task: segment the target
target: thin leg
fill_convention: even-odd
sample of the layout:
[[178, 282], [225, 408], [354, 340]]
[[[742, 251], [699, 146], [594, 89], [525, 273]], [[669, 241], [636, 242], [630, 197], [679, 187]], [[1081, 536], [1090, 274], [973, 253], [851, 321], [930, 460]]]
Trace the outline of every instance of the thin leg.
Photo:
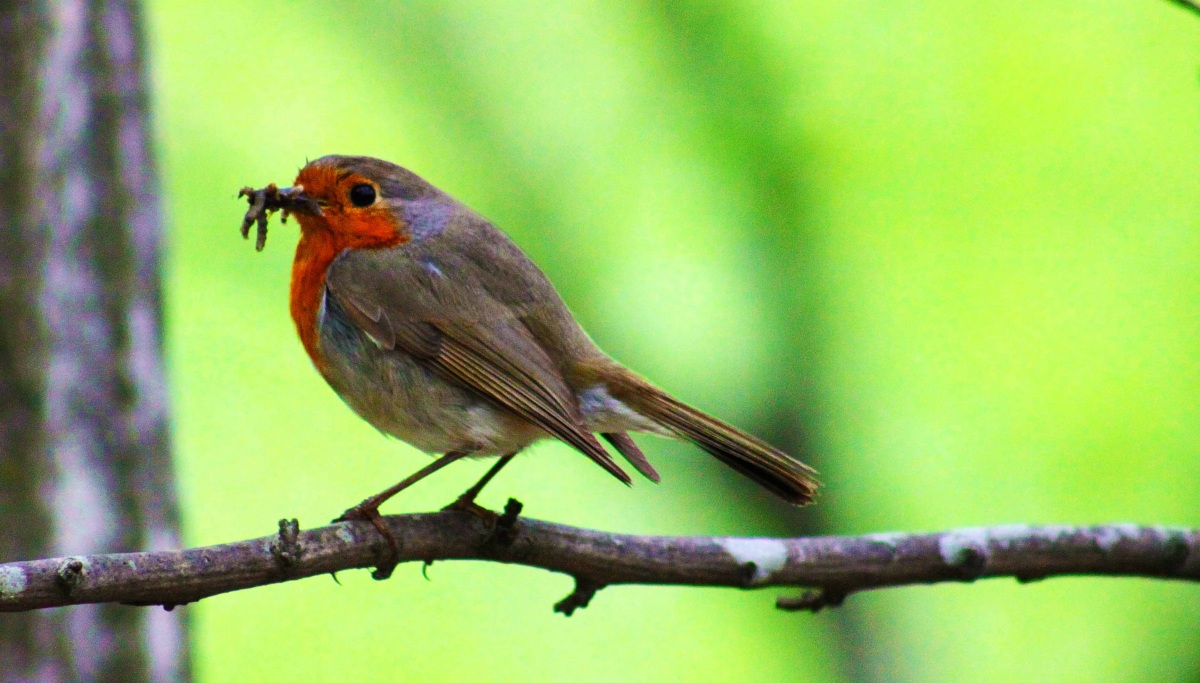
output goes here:
[[371, 510], [376, 512], [382, 504], [400, 492], [424, 478], [450, 464], [469, 455], [470, 451], [450, 451], [403, 480], [379, 493], [366, 499], [357, 505], [349, 509], [339, 518], [334, 522], [358, 519], [367, 519]]
[[513, 459], [517, 453], [513, 452], [500, 457], [497, 461], [483, 476], [480, 480], [457, 498], [455, 502], [444, 509], [456, 509], [478, 513], [483, 509], [474, 502], [476, 497], [489, 482], [497, 475], [499, 471]]
[[379, 506], [406, 488], [442, 468], [469, 455], [470, 451], [450, 451], [398, 483], [379, 493], [366, 499], [357, 505], [348, 509], [333, 522], [357, 520], [369, 520], [385, 539], [392, 552], [392, 561], [389, 567], [380, 566], [376, 572], [377, 578], [386, 578], [391, 572], [399, 558], [399, 544], [390, 530], [384, 523], [378, 511]]

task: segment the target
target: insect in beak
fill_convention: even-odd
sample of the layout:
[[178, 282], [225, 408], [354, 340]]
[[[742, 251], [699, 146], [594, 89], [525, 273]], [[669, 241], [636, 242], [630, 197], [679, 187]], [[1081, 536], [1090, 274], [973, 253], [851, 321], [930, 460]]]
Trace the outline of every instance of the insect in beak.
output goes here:
[[249, 206], [241, 226], [242, 238], [248, 238], [251, 225], [257, 224], [256, 251], [262, 251], [266, 241], [268, 218], [274, 211], [282, 211], [281, 222], [286, 223], [288, 216], [293, 213], [305, 213], [316, 216], [322, 215], [322, 203], [306, 195], [302, 185], [280, 189], [273, 183], [264, 188], [256, 190], [249, 187], [242, 188], [237, 197], [247, 197]]

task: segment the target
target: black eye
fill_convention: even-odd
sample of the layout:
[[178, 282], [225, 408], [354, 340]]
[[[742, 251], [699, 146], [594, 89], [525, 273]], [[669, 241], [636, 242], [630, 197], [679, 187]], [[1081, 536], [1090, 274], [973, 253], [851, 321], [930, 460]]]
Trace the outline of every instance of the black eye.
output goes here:
[[372, 205], [376, 199], [376, 192], [374, 186], [364, 183], [353, 186], [349, 193], [349, 197], [352, 204], [358, 207], [366, 207]]

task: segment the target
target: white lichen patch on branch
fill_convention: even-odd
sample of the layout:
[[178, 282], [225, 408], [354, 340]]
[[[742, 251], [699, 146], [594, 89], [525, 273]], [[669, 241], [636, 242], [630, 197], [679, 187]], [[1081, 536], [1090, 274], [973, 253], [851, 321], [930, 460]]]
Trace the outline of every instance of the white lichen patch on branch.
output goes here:
[[753, 564], [754, 572], [751, 578], [751, 584], [760, 584], [769, 580], [772, 574], [784, 566], [788, 559], [788, 547], [782, 540], [765, 538], [725, 538], [718, 541], [723, 548], [741, 565]]
[[1120, 540], [1136, 540], [1140, 534], [1142, 528], [1137, 525], [1128, 523], [1124, 524], [1115, 524], [1109, 525], [1099, 528], [1095, 536], [1097, 545], [1100, 550], [1106, 553], [1110, 552]]
[[866, 535], [862, 538], [870, 543], [882, 545], [891, 551], [895, 551], [901, 543], [911, 537], [909, 534], [894, 532], [885, 532]]
[[943, 534], [938, 541], [939, 553], [946, 565], [961, 566], [975, 553], [985, 558], [993, 548], [1008, 549], [1018, 544], [1028, 544], [1041, 541], [1053, 544], [1060, 542], [1064, 537], [1079, 533], [1079, 527], [1064, 525], [1036, 526], [1027, 525], [1003, 525], [992, 527], [976, 527], [960, 529]]
[[1021, 525], [1001, 525], [989, 528], [987, 535], [991, 544], [998, 547], [1007, 548], [1017, 544], [1027, 544], [1040, 541], [1051, 543], [1061, 542], [1064, 538], [1079, 533], [1080, 527], [1068, 525], [1047, 525], [1043, 526]]
[[25, 590], [28, 580], [26, 574], [21, 568], [13, 567], [0, 567], [0, 601], [16, 599]]
[[973, 527], [950, 532], [942, 535], [938, 541], [939, 554], [946, 565], [959, 566], [965, 563], [970, 553], [985, 553], [987, 548], [988, 529], [980, 527]]

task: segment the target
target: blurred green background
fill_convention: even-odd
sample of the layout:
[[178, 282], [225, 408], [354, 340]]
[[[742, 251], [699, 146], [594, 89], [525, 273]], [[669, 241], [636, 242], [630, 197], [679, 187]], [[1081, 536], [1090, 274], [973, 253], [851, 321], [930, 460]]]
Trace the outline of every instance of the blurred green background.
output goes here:
[[[827, 482], [816, 508], [787, 511], [689, 446], [642, 439], [665, 482], [626, 489], [563, 445], [542, 444], [505, 471], [481, 499], [493, 508], [514, 495], [534, 517], [616, 531], [685, 534], [851, 533], [1023, 522], [1200, 524], [1200, 19], [1164, 2], [791, 3], [497, 2], [198, 3], [152, 0], [147, 15], [169, 224], [168, 338], [186, 542], [201, 545], [269, 534], [281, 515], [314, 527], [425, 463], [425, 456], [376, 432], [346, 409], [312, 369], [293, 332], [286, 301], [295, 227], [275, 224], [264, 254], [236, 236], [242, 184], [289, 183], [304, 160], [329, 153], [371, 154], [408, 166], [496, 221], [540, 264], [603, 348], [685, 399], [806, 455]], [[882, 591], [852, 597], [840, 610], [812, 615], [775, 612], [775, 591], [618, 587], [601, 592], [591, 607], [567, 621], [550, 611], [571, 581], [536, 570], [487, 564], [436, 563], [426, 580], [409, 564], [384, 584], [360, 572], [219, 596], [191, 607], [199, 681], [388, 680], [1124, 681], [1200, 680], [1200, 591], [1194, 586], [1139, 580], [1059, 579], [1022, 587], [1011, 580]], [[458, 464], [399, 497], [386, 511], [426, 511], [451, 501], [487, 464]]]

